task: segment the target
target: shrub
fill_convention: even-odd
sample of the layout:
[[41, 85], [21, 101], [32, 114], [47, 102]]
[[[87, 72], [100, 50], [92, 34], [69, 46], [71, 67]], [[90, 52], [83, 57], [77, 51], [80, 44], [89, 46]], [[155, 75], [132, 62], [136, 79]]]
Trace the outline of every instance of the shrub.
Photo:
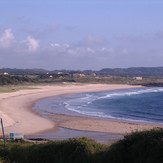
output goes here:
[[159, 128], [148, 131], [134, 132], [130, 135], [126, 135], [123, 140], [120, 140], [110, 146], [108, 145], [98, 143], [91, 139], [84, 138], [86, 137], [75, 139], [75, 138], [67, 140], [61, 141], [51, 141], [44, 143], [29, 143], [22, 140], [11, 141], [7, 141], [7, 145], [5, 148], [1, 141], [0, 144], [0, 162], [7, 162], [30, 163], [51, 163], [55, 162], [60, 163], [101, 163], [105, 162], [114, 163], [163, 163], [163, 129]]
[[163, 162], [163, 129], [154, 129], [149, 131], [135, 132], [129, 135], [126, 135], [123, 140], [121, 140], [116, 143], [112, 145], [111, 145], [110, 149], [106, 152], [104, 159], [104, 161], [116, 162], [121, 163], [131, 163], [129, 162], [136, 163], [147, 163], [145, 162], [151, 163], [155, 163], [155, 162], [159, 163]]
[[94, 140], [88, 139], [83, 137], [83, 138], [65, 140], [63, 141], [50, 141], [46, 143], [35, 144], [27, 143], [22, 141], [18, 141], [10, 142], [10, 144], [6, 143], [8, 144], [6, 148], [3, 147], [0, 151], [0, 157], [4, 160], [8, 160], [11, 162], [35, 163], [39, 162], [40, 163], [63, 162], [67, 163], [78, 162], [76, 163], [99, 162], [95, 159], [94, 158], [95, 154], [108, 147], [107, 145], [100, 144], [95, 142]]

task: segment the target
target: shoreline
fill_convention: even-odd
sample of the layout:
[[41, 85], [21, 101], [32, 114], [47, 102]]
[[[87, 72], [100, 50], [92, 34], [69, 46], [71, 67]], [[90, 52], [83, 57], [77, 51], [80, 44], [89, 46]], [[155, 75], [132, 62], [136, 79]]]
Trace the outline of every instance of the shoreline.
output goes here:
[[[155, 127], [162, 127], [162, 125], [142, 124], [133, 123], [129, 122], [125, 122], [108, 120], [103, 120], [91, 118], [86, 119], [82, 117], [78, 117], [68, 116], [65, 115], [63, 120], [63, 116], [59, 115], [62, 120], [60, 123], [42, 117], [37, 113], [32, 110], [33, 107], [38, 100], [48, 97], [56, 96], [71, 93], [93, 92], [104, 91], [114, 90], [118, 89], [137, 88], [142, 86], [121, 85], [115, 84], [65, 84], [61, 85], [39, 86], [31, 86], [31, 88], [39, 88], [37, 89], [21, 90], [17, 92], [7, 93], [0, 93], [0, 102], [1, 104], [0, 115], [3, 120], [4, 128], [6, 134], [13, 132], [18, 133], [22, 133], [25, 135], [35, 135], [44, 133], [49, 132], [60, 132], [58, 127], [63, 127], [77, 130], [86, 131], [92, 131], [112, 133], [116, 133], [120, 132], [120, 134], [124, 134], [129, 133], [136, 130], [140, 130], [151, 129]], [[56, 117], [57, 115], [52, 115]], [[121, 127], [121, 132], [120, 130]]]
[[52, 114], [54, 115], [49, 115], [50, 118], [56, 120], [61, 120], [57, 122], [57, 126], [60, 127], [73, 130], [84, 131], [100, 132], [104, 133], [108, 133], [124, 135], [128, 134], [132, 132], [137, 131], [149, 130], [154, 128], [163, 127], [163, 125], [150, 124], [144, 123], [140, 123], [123, 121], [104, 119], [95, 118], [76, 116], [69, 116], [61, 114]]

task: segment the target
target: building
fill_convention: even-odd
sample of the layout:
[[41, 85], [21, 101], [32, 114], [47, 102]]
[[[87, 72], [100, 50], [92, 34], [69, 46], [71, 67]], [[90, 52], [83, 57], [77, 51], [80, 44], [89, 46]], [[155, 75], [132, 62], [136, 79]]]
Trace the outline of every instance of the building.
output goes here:
[[137, 76], [132, 78], [135, 80], [142, 80], [142, 77], [141, 76]]
[[4, 75], [10, 75], [6, 72], [3, 72], [5, 73], [1, 73]]
[[82, 74], [76, 73], [72, 75], [74, 76], [72, 77], [78, 77], [76, 78], [83, 77], [85, 76], [85, 74], [81, 73]]
[[92, 73], [91, 76], [96, 76], [96, 74], [94, 73]]

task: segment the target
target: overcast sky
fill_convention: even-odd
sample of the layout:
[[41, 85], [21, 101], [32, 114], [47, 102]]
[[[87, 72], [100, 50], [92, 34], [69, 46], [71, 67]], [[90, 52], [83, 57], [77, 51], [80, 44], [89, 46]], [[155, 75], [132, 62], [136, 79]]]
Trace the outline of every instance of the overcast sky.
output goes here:
[[43, 68], [49, 70], [61, 69], [76, 70], [87, 70], [85, 69], [99, 70], [103, 68], [117, 68], [140, 67], [150, 67], [163, 66], [163, 0], [45, 0], [0, 0], [0, 68]]

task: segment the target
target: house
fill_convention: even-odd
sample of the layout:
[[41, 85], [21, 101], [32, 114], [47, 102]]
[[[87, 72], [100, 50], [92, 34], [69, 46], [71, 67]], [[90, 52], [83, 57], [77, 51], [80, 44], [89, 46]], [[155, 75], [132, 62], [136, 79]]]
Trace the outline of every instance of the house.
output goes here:
[[92, 73], [91, 76], [96, 76], [96, 74], [94, 73]]
[[133, 80], [142, 80], [142, 77], [140, 76], [135, 76], [137, 77], [133, 77]]
[[4, 75], [10, 75], [6, 72], [3, 72], [5, 73], [1, 73]]
[[79, 78], [80, 77], [84, 77], [86, 75], [82, 73], [81, 74], [77, 73], [76, 73], [72, 75], [74, 76], [73, 77]]
[[80, 77], [84, 77], [86, 75], [82, 73], [80, 75], [79, 73]]
[[58, 72], [58, 74], [65, 74], [62, 72]]

